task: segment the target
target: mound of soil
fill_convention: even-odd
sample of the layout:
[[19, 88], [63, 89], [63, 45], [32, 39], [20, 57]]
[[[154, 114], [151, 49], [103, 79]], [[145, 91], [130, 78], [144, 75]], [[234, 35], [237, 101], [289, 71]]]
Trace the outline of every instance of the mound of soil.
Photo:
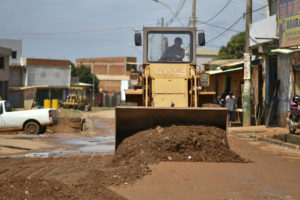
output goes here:
[[157, 163], [161, 161], [192, 161], [199, 162], [197, 161], [212, 162], [246, 162], [238, 155], [230, 150], [227, 139], [226, 132], [221, 129], [216, 127], [199, 125], [195, 126], [183, 126], [185, 125], [177, 126], [174, 125], [169, 127], [161, 127], [159, 126], [154, 129], [151, 129], [139, 132], [123, 141], [118, 148], [114, 160], [115, 164], [128, 164], [132, 162], [137, 161], [145, 165], [150, 164]]
[[119, 172], [120, 177], [123, 177], [123, 182], [126, 181], [130, 182], [151, 172], [148, 166], [150, 164], [156, 164], [162, 161], [169, 161], [212, 162], [236, 162], [241, 163], [248, 162], [234, 152], [230, 150], [227, 139], [226, 132], [221, 129], [216, 127], [199, 125], [195, 126], [176, 126], [174, 125], [169, 127], [158, 127], [139, 132], [132, 136], [125, 139], [119, 146], [113, 159], [106, 167], [113, 168]]
[[48, 129], [54, 132], [59, 134], [60, 133], [79, 133], [81, 129], [82, 123], [82, 119], [79, 117], [59, 117], [59, 121], [58, 125], [52, 126], [53, 127], [48, 127]]

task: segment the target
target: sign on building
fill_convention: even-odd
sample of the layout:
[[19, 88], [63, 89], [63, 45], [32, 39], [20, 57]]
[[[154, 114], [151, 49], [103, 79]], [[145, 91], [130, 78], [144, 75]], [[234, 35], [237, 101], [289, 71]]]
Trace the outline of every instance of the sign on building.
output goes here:
[[278, 4], [278, 24], [280, 43], [280, 47], [284, 47], [299, 46], [300, 44], [300, 0], [280, 0]]
[[251, 79], [251, 62], [250, 64], [251, 60], [250, 62], [251, 58], [251, 55], [248, 53], [244, 53], [244, 80], [249, 79], [247, 80]]

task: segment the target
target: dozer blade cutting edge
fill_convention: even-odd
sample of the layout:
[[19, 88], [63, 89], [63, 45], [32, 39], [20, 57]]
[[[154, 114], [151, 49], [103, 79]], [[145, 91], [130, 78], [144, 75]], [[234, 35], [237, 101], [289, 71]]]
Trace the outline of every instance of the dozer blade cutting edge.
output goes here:
[[115, 121], [116, 125], [115, 140], [115, 151], [118, 147], [125, 138], [129, 137], [139, 131], [144, 130], [158, 126], [158, 125], [163, 126], [175, 124], [188, 125], [205, 125], [214, 126], [222, 129], [227, 131], [227, 108], [208, 108], [204, 107], [198, 108], [165, 108], [143, 107], [116, 107], [115, 112]]

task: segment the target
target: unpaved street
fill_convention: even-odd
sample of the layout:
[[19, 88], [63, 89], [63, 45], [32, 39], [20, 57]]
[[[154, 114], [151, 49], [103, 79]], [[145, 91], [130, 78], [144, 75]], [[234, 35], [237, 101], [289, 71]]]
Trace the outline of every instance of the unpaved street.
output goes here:
[[86, 119], [86, 130], [82, 132], [80, 130], [80, 121], [80, 117], [67, 119], [61, 117], [59, 126], [51, 127], [47, 134], [37, 135], [26, 135], [22, 132], [18, 132], [22, 134], [17, 134], [14, 132], [0, 132], [0, 157], [43, 157], [76, 154], [95, 153], [108, 154], [112, 154], [114, 149], [114, 110], [100, 110], [102, 111], [86, 112], [82, 114]]
[[139, 180], [131, 186], [113, 187], [114, 191], [129, 199], [188, 199], [300, 199], [300, 190], [297, 188], [300, 183], [300, 175], [299, 171], [300, 163], [300, 153], [272, 145], [240, 138], [231, 135], [229, 138], [231, 149], [244, 158], [250, 159], [253, 162], [240, 164], [238, 163], [205, 163], [201, 162], [195, 163], [188, 163], [190, 162], [180, 163], [165, 162], [150, 167], [153, 171], [151, 175]]
[[[157, 165], [150, 165], [151, 173], [143, 177], [137, 172], [133, 171], [139, 168], [123, 166], [118, 167], [109, 165], [113, 157], [111, 154], [102, 158], [100, 150], [97, 154], [86, 152], [74, 151], [58, 157], [38, 158], [0, 158], [0, 199], [132, 199], [300, 199], [300, 192], [298, 188], [300, 184], [300, 152], [265, 143], [251, 140], [246, 137], [241, 137], [234, 133], [228, 138], [231, 149], [245, 159], [251, 161], [246, 163], [177, 162], [162, 162]], [[46, 134], [40, 141], [47, 145], [46, 152], [50, 149], [60, 149], [61, 152], [72, 149], [78, 149], [85, 145], [65, 144], [54, 139], [56, 135], [60, 140], [62, 135], [70, 140], [77, 138], [86, 138], [86, 141], [94, 141], [95, 137], [103, 136], [108, 137], [114, 133], [114, 111], [95, 111], [87, 114], [91, 120], [90, 129], [79, 135], [69, 133], [68, 135], [52, 134], [50, 140]], [[104, 144], [99, 142], [95, 147], [101, 149]], [[14, 135], [19, 138], [23, 135]], [[39, 152], [45, 152], [41, 148]], [[33, 141], [27, 138], [26, 141]], [[3, 135], [0, 137], [9, 137]]]

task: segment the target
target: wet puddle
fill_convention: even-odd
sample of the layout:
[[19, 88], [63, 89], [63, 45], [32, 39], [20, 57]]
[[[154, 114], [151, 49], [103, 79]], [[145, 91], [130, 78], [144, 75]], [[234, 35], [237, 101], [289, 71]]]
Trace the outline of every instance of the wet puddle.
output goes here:
[[38, 157], [42, 158], [62, 156], [73, 155], [96, 154], [103, 155], [114, 154], [114, 143], [115, 141], [114, 136], [98, 136], [90, 137], [74, 136], [58, 135], [36, 136], [26, 136], [22, 137], [19, 136], [15, 139], [34, 139], [42, 141], [44, 140], [51, 143], [55, 144], [56, 149], [47, 149], [32, 151], [28, 153], [19, 154], [15, 155], [4, 155], [0, 156], [0, 158], [4, 158], [11, 157], [9, 158], [30, 157]]
[[114, 127], [114, 124], [112, 119], [108, 119], [102, 118], [104, 119], [99, 120], [95, 117], [92, 117], [90, 118], [93, 124], [93, 127], [89, 127], [88, 130], [94, 131], [98, 131], [105, 132], [110, 135], [112, 135], [115, 131], [113, 127]]
[[[11, 135], [4, 138], [10, 139], [27, 140], [44, 142], [53, 146], [53, 148], [49, 149], [41, 149], [37, 150], [25, 149], [21, 149], [18, 147], [13, 146], [13, 147], [6, 146], [6, 148], [19, 148], [20, 150], [24, 150], [27, 152], [11, 155], [0, 155], [0, 158], [4, 158], [11, 157], [15, 158], [20, 157], [41, 157], [41, 158], [62, 156], [92, 154], [106, 155], [114, 153], [114, 145], [115, 141], [114, 132], [114, 121], [110, 118], [99, 118], [92, 116], [89, 118], [90, 122], [88, 129], [87, 127], [87, 132], [97, 132], [97, 136], [70, 135], [49, 134], [41, 135]], [[101, 133], [101, 136], [98, 135]]]

